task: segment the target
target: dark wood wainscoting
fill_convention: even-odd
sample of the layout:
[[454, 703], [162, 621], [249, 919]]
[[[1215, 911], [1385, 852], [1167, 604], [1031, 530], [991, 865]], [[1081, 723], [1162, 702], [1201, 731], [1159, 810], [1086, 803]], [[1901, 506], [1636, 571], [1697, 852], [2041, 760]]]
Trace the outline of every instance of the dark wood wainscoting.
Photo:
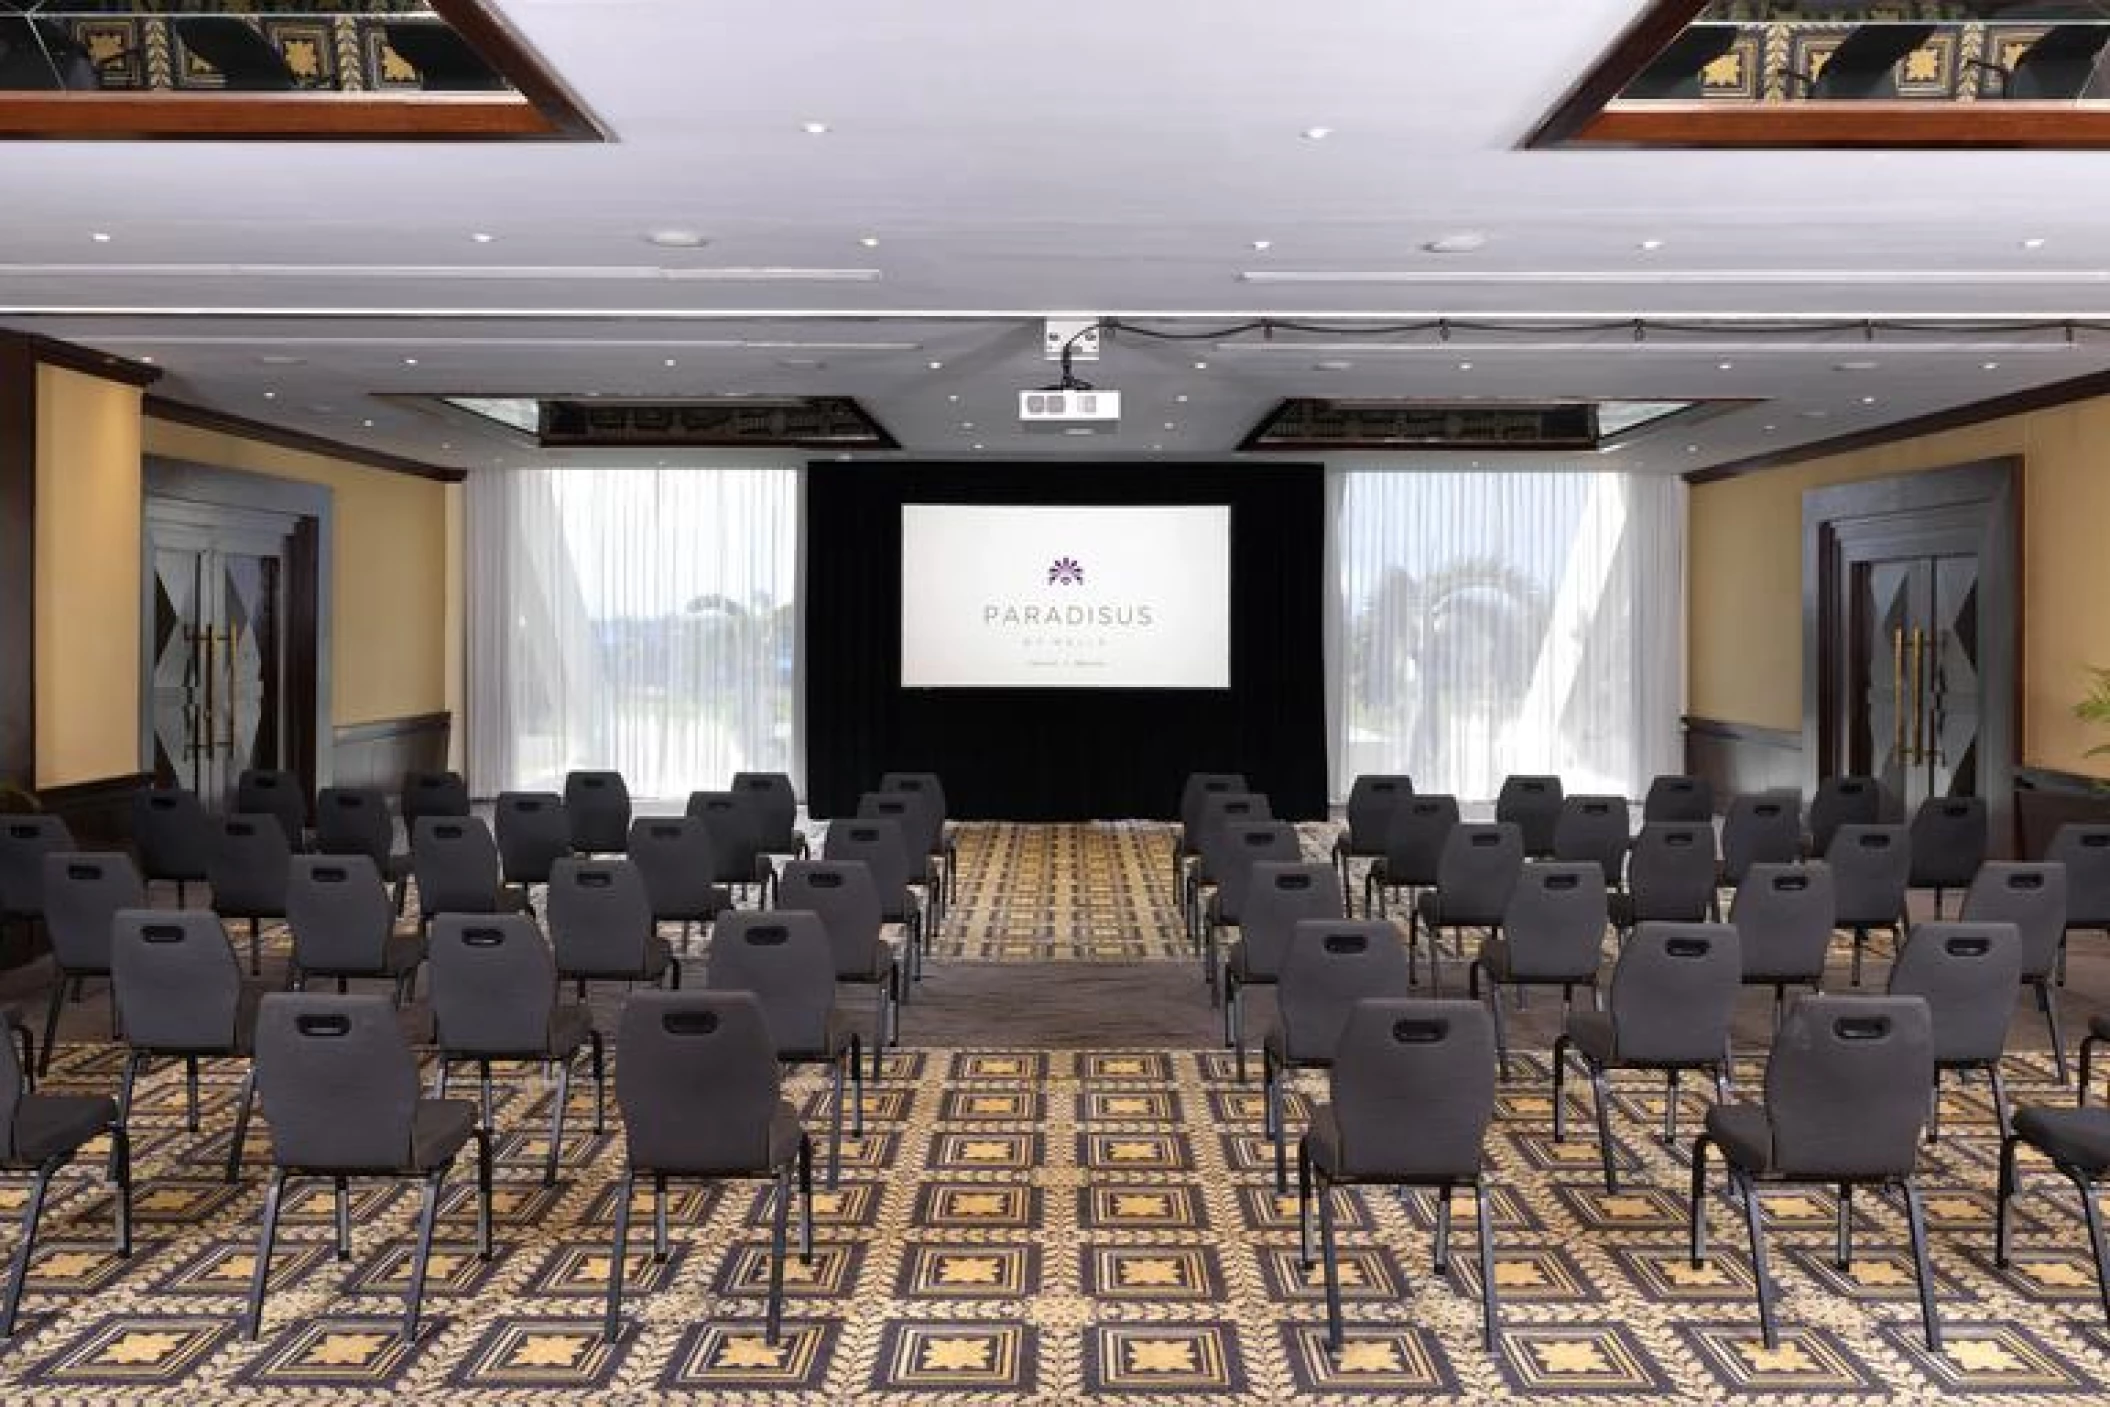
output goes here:
[[333, 785], [344, 787], [376, 787], [393, 797], [399, 793], [406, 771], [442, 769], [446, 766], [451, 730], [451, 713], [439, 712], [337, 727], [333, 739]]
[[151, 776], [142, 772], [41, 789], [36, 793], [45, 811], [62, 817], [78, 843], [89, 849], [118, 849], [127, 847], [130, 841], [131, 798], [135, 792], [152, 784]]
[[1729, 796], [1778, 789], [1805, 790], [1807, 783], [1802, 733], [1687, 715], [1683, 720], [1685, 731], [1685, 764], [1687, 772], [1711, 782], [1718, 805], [1725, 806]]
[[2040, 859], [2058, 827], [2069, 822], [2110, 823], [2110, 785], [2096, 779], [2067, 772], [2024, 766], [2015, 772], [2014, 807], [2017, 855], [2030, 859]]

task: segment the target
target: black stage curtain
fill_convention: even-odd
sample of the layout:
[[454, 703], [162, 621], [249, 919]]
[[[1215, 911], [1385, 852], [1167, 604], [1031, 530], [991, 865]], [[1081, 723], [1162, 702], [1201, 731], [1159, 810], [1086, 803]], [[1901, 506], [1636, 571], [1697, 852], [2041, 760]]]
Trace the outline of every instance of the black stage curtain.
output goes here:
[[[1242, 770], [1285, 819], [1323, 818], [1326, 807], [1323, 643], [1324, 485], [1320, 466], [1109, 464], [888, 464], [821, 462], [809, 466], [806, 504], [805, 681], [808, 804], [816, 816], [846, 816], [885, 770], [932, 770], [943, 776], [950, 810], [958, 817], [1034, 821], [1176, 816], [1181, 781], [1190, 771]], [[901, 505], [906, 502], [1017, 504], [1229, 504], [1232, 510], [1230, 690], [994, 689], [904, 690], [900, 684]]]

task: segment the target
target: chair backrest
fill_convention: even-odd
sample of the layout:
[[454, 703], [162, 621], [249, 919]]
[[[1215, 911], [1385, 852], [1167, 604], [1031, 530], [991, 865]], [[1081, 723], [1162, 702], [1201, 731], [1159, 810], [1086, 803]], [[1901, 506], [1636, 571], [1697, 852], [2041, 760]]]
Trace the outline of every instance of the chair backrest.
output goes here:
[[243, 814], [221, 817], [213, 829], [207, 872], [216, 910], [226, 917], [283, 916], [292, 849], [281, 821], [271, 815]]
[[622, 773], [611, 770], [573, 770], [566, 775], [563, 796], [571, 827], [572, 848], [583, 854], [619, 853], [626, 842], [632, 815], [630, 796]]
[[418, 821], [426, 817], [461, 817], [471, 814], [469, 793], [465, 780], [454, 771], [408, 771], [404, 777], [400, 799], [400, 810], [406, 829], [413, 829]]
[[898, 823], [892, 819], [855, 818], [835, 821], [829, 825], [823, 848], [823, 858], [832, 861], [859, 861], [866, 865], [882, 904], [891, 914], [910, 880], [911, 872], [907, 846]]
[[1250, 790], [1244, 774], [1227, 772], [1190, 773], [1184, 780], [1179, 813], [1182, 830], [1183, 851], [1190, 854], [1198, 852], [1202, 805], [1206, 796], [1218, 794], [1246, 793]]
[[329, 787], [318, 793], [316, 811], [315, 850], [325, 854], [355, 854], [367, 856], [380, 868], [388, 865], [394, 853], [394, 824], [388, 810], [385, 793], [376, 788]]
[[567, 857], [553, 865], [548, 890], [547, 923], [558, 967], [564, 973], [625, 975], [641, 971], [655, 926], [643, 879], [635, 866], [624, 860]]
[[882, 792], [908, 792], [923, 795], [933, 804], [941, 835], [943, 825], [951, 816], [942, 778], [934, 772], [890, 771], [882, 774], [878, 789]]
[[1753, 864], [1790, 864], [1801, 858], [1802, 822], [1799, 794], [1791, 792], [1767, 792], [1755, 794], [1739, 794], [1730, 799], [1721, 834], [1722, 872], [1731, 885], [1739, 883]]
[[817, 913], [827, 931], [837, 973], [863, 973], [871, 970], [875, 942], [879, 941], [884, 921], [881, 901], [868, 867], [861, 861], [791, 861], [780, 876], [776, 900], [781, 908]]
[[197, 909], [166, 911], [141, 908], [122, 910], [112, 919], [111, 960], [113, 995], [127, 1042], [138, 1048], [159, 1050], [230, 1049], [235, 1044], [243, 987], [241, 966], [220, 919], [214, 912]]
[[108, 972], [113, 918], [119, 910], [147, 908], [144, 882], [129, 857], [121, 853], [56, 851], [44, 854], [42, 878], [44, 917], [55, 960], [63, 970], [73, 972]]
[[44, 856], [56, 852], [73, 852], [78, 849], [65, 822], [54, 814], [0, 814], [0, 915], [35, 916], [43, 912]]
[[1926, 1001], [1914, 996], [1811, 996], [1797, 999], [1775, 1038], [1766, 1070], [1765, 1103], [1772, 1133], [1774, 1166], [1786, 1176], [1828, 1181], [1838, 1178], [1904, 1176], [1913, 1172], [1933, 1090], [1934, 1060], [1930, 1013]]
[[1397, 799], [1384, 843], [1385, 880], [1394, 885], [1419, 886], [1437, 883], [1440, 863], [1452, 831], [1461, 823], [1457, 797], [1445, 794], [1415, 794]]
[[429, 917], [442, 913], [489, 914], [500, 910], [500, 860], [490, 829], [480, 817], [441, 815], [420, 817], [412, 828], [412, 865], [422, 913]]
[[774, 1042], [760, 1000], [751, 992], [716, 991], [646, 992], [633, 993], [625, 1002], [617, 1034], [622, 1057], [616, 1068], [616, 1092], [623, 1119], [629, 1164], [633, 1169], [706, 1175], [766, 1171], [770, 1165], [771, 1131], [781, 1103], [780, 1070]]
[[1750, 865], [1736, 889], [1728, 919], [1738, 932], [1745, 980], [1816, 981], [1824, 974], [1837, 916], [1834, 876], [1829, 866], [1762, 863]]
[[1226, 859], [1224, 830], [1231, 825], [1272, 820], [1271, 802], [1265, 795], [1251, 792], [1211, 792], [1204, 797], [1199, 807], [1195, 830], [1191, 838], [1191, 847], [1197, 857], [1197, 877], [1204, 881], [1214, 881], [1220, 878], [1220, 868]]
[[1601, 867], [1592, 863], [1535, 861], [1522, 864], [1501, 920], [1501, 930], [1508, 943], [1511, 975], [1536, 981], [1593, 981], [1598, 970], [1608, 918], [1608, 896]]
[[1911, 822], [1911, 887], [1963, 888], [1969, 885], [1987, 855], [1989, 839], [1988, 813], [1985, 800], [1976, 796], [1929, 797], [1916, 811]]
[[378, 971], [394, 926], [394, 910], [387, 886], [371, 858], [364, 855], [294, 856], [289, 869], [286, 910], [293, 939], [295, 965], [306, 972]]
[[898, 824], [910, 855], [913, 870], [919, 872], [923, 869], [922, 858], [938, 851], [942, 844], [943, 822], [934, 799], [923, 792], [862, 792], [855, 813], [857, 819], [890, 819]]
[[1258, 863], [1295, 864], [1302, 859], [1301, 844], [1294, 825], [1279, 821], [1261, 821], [1226, 825], [1219, 831], [1217, 912], [1222, 923], [1241, 924], [1252, 869]]
[[1711, 822], [1713, 815], [1713, 793], [1711, 784], [1706, 779], [1687, 775], [1667, 774], [1654, 777], [1644, 798], [1643, 822]]
[[147, 788], [134, 793], [131, 809], [132, 838], [139, 856], [141, 871], [147, 880], [203, 881], [206, 877], [210, 828], [203, 805], [195, 793], [179, 788]]
[[1346, 916], [1338, 873], [1330, 863], [1255, 861], [1247, 869], [1239, 918], [1242, 964], [1247, 978], [1270, 978], [1278, 974], [1296, 923], [1312, 920], [1341, 922]]
[[751, 883], [757, 873], [757, 857], [763, 853], [761, 819], [754, 793], [737, 791], [693, 791], [688, 799], [685, 814], [703, 821], [710, 831], [717, 881], [728, 883]]
[[1516, 824], [1521, 832], [1526, 855], [1551, 855], [1554, 845], [1554, 836], [1565, 799], [1562, 781], [1558, 776], [1513, 774], [1504, 779], [1497, 798], [1495, 820]]
[[1841, 824], [1824, 856], [1834, 878], [1838, 923], [1842, 926], [1893, 924], [1902, 919], [1910, 872], [1911, 841], [1905, 825], [1886, 823], [1873, 825]]
[[308, 816], [308, 808], [302, 782], [294, 772], [282, 769], [250, 769], [240, 772], [235, 790], [233, 812], [245, 815], [270, 815], [277, 819], [292, 849], [300, 849], [304, 840]]
[[1366, 998], [1354, 1002], [1343, 1025], [1330, 1071], [1330, 1098], [1340, 1141], [1342, 1177], [1470, 1180], [1480, 1172], [1496, 1094], [1496, 1052], [1490, 1015], [1475, 1001]]
[[567, 806], [559, 794], [548, 792], [503, 792], [497, 797], [493, 807], [493, 823], [501, 873], [507, 883], [523, 885], [546, 884], [553, 863], [573, 853], [573, 823]]
[[2110, 824], [2067, 823], [2058, 828], [2045, 852], [2046, 861], [2064, 864], [2068, 877], [2068, 926], [2110, 929]]
[[1878, 778], [1864, 775], [1841, 775], [1821, 779], [1810, 805], [1808, 816], [1812, 855], [1823, 855], [1827, 853], [1840, 827], [1848, 824], [1875, 825], [1884, 822], [1884, 790]]
[[723, 893], [713, 881], [717, 869], [713, 835], [707, 822], [695, 816], [644, 817], [633, 820], [628, 839], [628, 857], [641, 875], [654, 916], [664, 920], [702, 920], [716, 915]]
[[1406, 997], [1411, 995], [1407, 956], [1398, 929], [1386, 921], [1305, 920], [1294, 926], [1278, 978], [1277, 1001], [1285, 1057], [1293, 1063], [1311, 1065], [1330, 1062], [1344, 1024], [1356, 1001], [1368, 997]]
[[752, 992], [761, 1004], [772, 1037], [781, 1054], [819, 1052], [828, 1044], [830, 1018], [835, 1009], [835, 962], [829, 936], [818, 913], [781, 908], [765, 912], [741, 911], [728, 914], [714, 929], [704, 984], [710, 990]]
[[1698, 922], [1706, 918], [1715, 897], [1718, 869], [1713, 826], [1708, 822], [1658, 822], [1645, 822], [1635, 838], [1628, 859], [1627, 884], [1636, 921]]
[[1935, 1058], [1938, 1062], [1995, 1061], [2003, 1053], [2023, 964], [2023, 938], [2014, 924], [2008, 922], [1930, 922], [1915, 926], [1892, 968], [1887, 988], [1889, 994], [1924, 998], [1931, 1014]]
[[2014, 923], [2021, 942], [2021, 974], [2024, 979], [2040, 979], [2052, 973], [2067, 922], [2067, 873], [2062, 863], [1988, 862], [1980, 867], [1967, 892], [1961, 915], [1965, 921]]
[[788, 854], [796, 850], [798, 798], [790, 777], [782, 772], [740, 772], [733, 775], [729, 790], [749, 796], [752, 802], [752, 812], [759, 824], [758, 844], [765, 853]]
[[1624, 797], [1608, 795], [1575, 795], [1566, 797], [1554, 830], [1554, 859], [1564, 862], [1589, 862], [1599, 864], [1607, 886], [1617, 886], [1622, 881], [1627, 850], [1630, 843], [1628, 805]]
[[551, 1013], [557, 1001], [557, 974], [549, 943], [531, 918], [518, 915], [444, 915], [433, 922], [430, 937], [430, 994], [439, 1047], [465, 1053], [532, 1053], [546, 1049]]
[[1438, 864], [1437, 887], [1441, 900], [1441, 921], [1446, 925], [1495, 926], [1502, 921], [1525, 859], [1521, 829], [1511, 822], [1461, 823], [1451, 830]]
[[1393, 812], [1399, 799], [1414, 794], [1413, 780], [1408, 774], [1364, 774], [1356, 777], [1352, 783], [1346, 806], [1348, 853], [1360, 856], [1384, 855]]
[[256, 1037], [255, 1082], [268, 1117], [275, 1163], [281, 1166], [326, 1171], [396, 1171], [409, 1166], [419, 1086], [417, 1067], [394, 1008], [383, 996], [271, 993], [260, 1002]]
[[1695, 1065], [1719, 1062], [1726, 1053], [1732, 1009], [1741, 986], [1742, 967], [1737, 931], [1728, 924], [1643, 922], [1628, 939], [1614, 968], [1609, 998], [1619, 1060], [1642, 1065]]

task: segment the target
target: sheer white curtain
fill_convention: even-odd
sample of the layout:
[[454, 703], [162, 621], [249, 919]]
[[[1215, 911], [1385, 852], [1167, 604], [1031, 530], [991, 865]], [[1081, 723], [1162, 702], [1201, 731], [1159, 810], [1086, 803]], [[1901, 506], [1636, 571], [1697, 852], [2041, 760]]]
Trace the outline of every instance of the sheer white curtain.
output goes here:
[[1583, 472], [1440, 473], [1342, 467], [1329, 470], [1329, 717], [1332, 793], [1339, 799], [1360, 772], [1405, 772], [1420, 790], [1491, 799], [1509, 773], [1558, 773], [1571, 790], [1640, 795], [1650, 775], [1679, 770], [1684, 671], [1684, 485], [1674, 478]]
[[471, 787], [481, 797], [506, 789], [557, 789], [573, 768], [619, 769], [636, 797], [671, 798], [721, 786], [738, 770], [798, 771], [795, 736], [801, 474], [796, 468], [478, 470], [470, 476], [468, 505], [469, 755]]

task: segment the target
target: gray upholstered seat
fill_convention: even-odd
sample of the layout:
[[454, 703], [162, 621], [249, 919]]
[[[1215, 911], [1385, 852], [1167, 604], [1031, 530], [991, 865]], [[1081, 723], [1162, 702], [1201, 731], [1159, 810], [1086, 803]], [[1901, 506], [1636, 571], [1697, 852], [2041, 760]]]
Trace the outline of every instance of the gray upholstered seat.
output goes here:
[[250, 970], [253, 975], [261, 972], [260, 925], [263, 919], [284, 919], [292, 852], [281, 819], [262, 813], [244, 813], [222, 818], [212, 830], [207, 870], [213, 895], [213, 909], [222, 919], [246, 920], [249, 942]]
[[179, 907], [187, 904], [188, 886], [208, 881], [209, 820], [197, 795], [179, 788], [147, 788], [134, 793], [131, 806], [132, 839], [139, 858], [139, 866], [145, 883], [168, 882], [176, 884]]
[[1624, 797], [1608, 795], [1570, 795], [1565, 798], [1554, 832], [1553, 859], [1562, 862], [1593, 862], [1601, 867], [1608, 891], [1622, 883], [1629, 840], [1629, 808]]
[[1460, 809], [1456, 796], [1441, 794], [1410, 794], [1395, 799], [1383, 849], [1365, 876], [1365, 915], [1388, 916], [1390, 895], [1396, 891], [1406, 891], [1410, 914], [1416, 891], [1435, 882], [1451, 831], [1460, 824]]
[[1861, 985], [1864, 955], [1871, 930], [1885, 928], [1895, 943], [1902, 942], [1911, 859], [1911, 838], [1904, 825], [1886, 824], [1841, 824], [1835, 831], [1824, 858], [1834, 880], [1837, 926], [1852, 932], [1852, 985]]
[[447, 913], [488, 914], [520, 911], [524, 898], [502, 882], [500, 856], [490, 827], [478, 816], [421, 816], [412, 825], [412, 864], [422, 921]]
[[1454, 938], [1466, 928], [1498, 929], [1505, 917], [1525, 856], [1521, 830], [1513, 823], [1458, 824], [1449, 831], [1438, 863], [1435, 886], [1423, 889], [1414, 897], [1408, 934], [1410, 974], [1421, 932], [1430, 939], [1431, 992], [1441, 992], [1439, 940], [1444, 930], [1453, 930]]
[[276, 818], [291, 851], [303, 851], [307, 846], [308, 809], [304, 786], [299, 776], [290, 770], [252, 768], [240, 772], [232, 800], [232, 812], [243, 815], [268, 815]]
[[1228, 772], [1189, 773], [1183, 780], [1178, 816], [1179, 823], [1171, 848], [1171, 874], [1174, 898], [1185, 914], [1192, 898], [1194, 888], [1190, 883], [1190, 868], [1199, 856], [1203, 802], [1211, 795], [1242, 794], [1250, 790], [1243, 774]]
[[1573, 989], [1586, 987], [1595, 1005], [1597, 976], [1608, 918], [1608, 900], [1601, 870], [1596, 864], [1534, 861], [1522, 865], [1498, 929], [1483, 941], [1469, 972], [1469, 995], [1479, 1000], [1483, 976], [1488, 982], [1487, 1001], [1503, 1078], [1509, 1075], [1508, 1043], [1500, 1006], [1502, 987], [1555, 986], [1561, 988], [1564, 1010], [1572, 1008]]
[[823, 842], [822, 858], [829, 861], [860, 862], [866, 866], [879, 899], [884, 922], [902, 925], [906, 936], [905, 967], [910, 978], [920, 980], [925, 942], [925, 914], [911, 887], [912, 872], [908, 846], [897, 821], [886, 818], [852, 818], [831, 823]]
[[1636, 834], [1628, 854], [1625, 890], [1610, 897], [1610, 922], [1623, 933], [1645, 922], [1697, 923], [1709, 919], [1715, 911], [1718, 868], [1714, 829], [1705, 821], [1647, 821]]
[[333, 787], [322, 789], [317, 798], [314, 849], [321, 854], [357, 854], [369, 857], [382, 877], [392, 885], [396, 912], [402, 913], [410, 870], [409, 852], [395, 850], [395, 824], [389, 813], [386, 795], [379, 788]]
[[1828, 853], [1839, 828], [1848, 824], [1877, 825], [1884, 820], [1885, 793], [1881, 783], [1874, 777], [1862, 775], [1840, 775], [1821, 779], [1808, 809], [1808, 842], [1805, 854], [1820, 858]]
[[1721, 830], [1721, 882], [1731, 888], [1739, 886], [1751, 867], [1757, 864], [1792, 864], [1801, 857], [1802, 819], [1799, 793], [1788, 791], [1738, 795], [1731, 798]]
[[1207, 904], [1207, 893], [1220, 883], [1222, 871], [1228, 860], [1225, 831], [1232, 825], [1273, 820], [1271, 803], [1264, 794], [1246, 791], [1213, 791], [1203, 795], [1198, 806], [1194, 843], [1195, 852], [1192, 864], [1186, 868], [1185, 905], [1189, 938], [1198, 953], [1202, 948], [1205, 928], [1213, 911]]
[[1714, 808], [1712, 786], [1706, 779], [1687, 775], [1667, 774], [1653, 778], [1643, 800], [1643, 822], [1711, 823]]
[[493, 828], [502, 881], [518, 892], [523, 902], [530, 904], [534, 886], [547, 886], [553, 865], [574, 853], [572, 820], [563, 798], [555, 792], [502, 792], [493, 803]]
[[1916, 811], [1910, 825], [1911, 865], [1909, 887], [1933, 889], [1936, 918], [1941, 916], [1945, 890], [1967, 888], [1988, 856], [1990, 826], [1985, 798], [1972, 796], [1929, 797]]
[[1220, 997], [1219, 954], [1225, 929], [1243, 925], [1254, 869], [1260, 865], [1297, 865], [1302, 859], [1301, 843], [1295, 827], [1284, 821], [1269, 820], [1228, 824], [1220, 828], [1215, 860], [1217, 883], [1202, 926], [1205, 936], [1201, 959], [1213, 1002]]
[[692, 924], [708, 925], [734, 906], [730, 890], [715, 882], [716, 862], [712, 833], [707, 822], [695, 816], [638, 818], [631, 824], [627, 853], [642, 877], [655, 923], [680, 923], [683, 950], [688, 951]]
[[809, 849], [808, 841], [797, 825], [799, 801], [790, 776], [780, 772], [737, 772], [731, 779], [730, 790], [748, 795], [759, 823], [758, 844], [764, 853], [796, 859], [805, 857]]
[[2001, 1147], [1996, 1201], [1995, 1262], [2004, 1269], [2008, 1266], [2009, 1206], [2017, 1192], [2016, 1152], [2025, 1143], [2051, 1159], [2055, 1167], [2075, 1186], [2097, 1271], [2099, 1297], [2106, 1319], [2110, 1321], [2110, 1246], [2106, 1246], [2097, 1194], [2100, 1181], [2110, 1169], [2110, 1110], [2021, 1107], [2014, 1112], [2012, 1128]]
[[1352, 864], [1357, 859], [1373, 861], [1384, 854], [1393, 811], [1399, 798], [1414, 794], [1413, 778], [1405, 774], [1362, 774], [1353, 779], [1346, 803], [1343, 829], [1336, 835], [1331, 855], [1337, 867], [1343, 896], [1352, 903], [1353, 887]]

